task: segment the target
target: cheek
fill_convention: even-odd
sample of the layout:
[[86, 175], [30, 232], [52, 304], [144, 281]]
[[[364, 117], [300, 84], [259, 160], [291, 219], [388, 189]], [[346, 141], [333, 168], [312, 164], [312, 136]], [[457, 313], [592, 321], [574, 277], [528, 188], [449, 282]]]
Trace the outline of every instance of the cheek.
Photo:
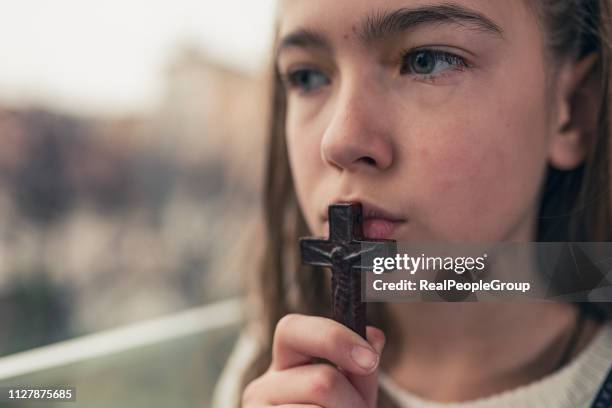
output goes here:
[[528, 109], [505, 107], [504, 112], [479, 111], [489, 113], [469, 121], [463, 120], [449, 121], [442, 125], [440, 133], [435, 136], [436, 143], [430, 143], [419, 148], [418, 174], [428, 175], [426, 184], [422, 187], [423, 199], [430, 202], [429, 208], [438, 210], [430, 213], [429, 221], [437, 229], [457, 239], [498, 240], [520, 223], [534, 207], [546, 159], [543, 128], [533, 127], [537, 122], [532, 111]]
[[315, 227], [319, 209], [316, 207], [317, 192], [322, 175], [323, 167], [320, 152], [320, 136], [313, 127], [306, 124], [298, 123], [295, 119], [288, 116], [286, 124], [286, 136], [289, 161], [294, 187], [300, 207], [312, 231]]

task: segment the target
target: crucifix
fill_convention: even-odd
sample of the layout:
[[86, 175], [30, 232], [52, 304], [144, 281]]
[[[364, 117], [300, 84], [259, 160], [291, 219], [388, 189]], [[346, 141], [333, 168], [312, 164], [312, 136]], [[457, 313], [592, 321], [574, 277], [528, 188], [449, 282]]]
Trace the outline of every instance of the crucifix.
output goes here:
[[324, 267], [330, 267], [332, 271], [332, 315], [335, 320], [345, 325], [365, 338], [366, 318], [366, 303], [361, 301], [361, 272], [371, 270], [374, 257], [387, 257], [394, 256], [397, 251], [396, 241], [379, 239], [368, 240], [364, 238], [362, 226], [362, 207], [360, 203], [332, 204], [328, 209], [329, 235], [328, 239], [316, 237], [300, 238], [301, 259], [303, 264]]

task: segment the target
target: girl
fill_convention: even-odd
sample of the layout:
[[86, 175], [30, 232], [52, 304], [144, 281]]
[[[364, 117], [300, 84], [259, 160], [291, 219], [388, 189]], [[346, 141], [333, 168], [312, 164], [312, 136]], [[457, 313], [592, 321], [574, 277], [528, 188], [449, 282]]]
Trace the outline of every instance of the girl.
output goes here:
[[325, 316], [329, 311], [328, 276], [300, 267], [295, 251], [298, 236], [326, 234], [326, 210], [331, 203], [361, 201], [365, 210], [364, 234], [371, 238], [390, 238], [400, 241], [608, 241], [611, 234], [609, 156], [610, 1], [604, 0], [280, 0], [275, 59], [274, 103], [266, 191], [267, 249], [259, 277], [260, 312], [240, 340], [217, 391], [218, 406], [268, 407], [589, 407], [612, 364], [612, 327], [607, 321], [609, 309], [601, 304], [532, 303], [402, 303], [370, 304], [367, 341]]

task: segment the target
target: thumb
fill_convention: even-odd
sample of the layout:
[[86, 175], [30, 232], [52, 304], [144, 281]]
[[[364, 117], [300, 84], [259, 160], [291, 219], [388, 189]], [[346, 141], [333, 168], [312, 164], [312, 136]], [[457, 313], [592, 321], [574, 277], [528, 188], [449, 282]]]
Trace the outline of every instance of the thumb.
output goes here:
[[[349, 373], [347, 373], [347, 377], [360, 394], [366, 403], [368, 408], [375, 408], [376, 406], [378, 393], [378, 373], [380, 368], [378, 366], [377, 369], [372, 373], [368, 375], [360, 375]], [[366, 336], [368, 341], [377, 352], [379, 356], [379, 360], [378, 364], [380, 364], [380, 358], [385, 342], [385, 336], [382, 331], [372, 326], [368, 326], [366, 330]]]

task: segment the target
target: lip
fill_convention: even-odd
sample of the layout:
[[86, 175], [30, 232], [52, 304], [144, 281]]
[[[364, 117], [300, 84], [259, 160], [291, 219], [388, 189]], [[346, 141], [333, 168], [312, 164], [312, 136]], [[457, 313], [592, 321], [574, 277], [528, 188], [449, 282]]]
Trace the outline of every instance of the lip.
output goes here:
[[[329, 204], [352, 203], [361, 203], [363, 216], [363, 233], [366, 238], [373, 239], [387, 239], [391, 238], [399, 227], [406, 222], [406, 219], [390, 211], [363, 199], [355, 198], [351, 199], [338, 199]], [[324, 223], [325, 235], [329, 237], [329, 229], [327, 207], [321, 216], [321, 221]]]

